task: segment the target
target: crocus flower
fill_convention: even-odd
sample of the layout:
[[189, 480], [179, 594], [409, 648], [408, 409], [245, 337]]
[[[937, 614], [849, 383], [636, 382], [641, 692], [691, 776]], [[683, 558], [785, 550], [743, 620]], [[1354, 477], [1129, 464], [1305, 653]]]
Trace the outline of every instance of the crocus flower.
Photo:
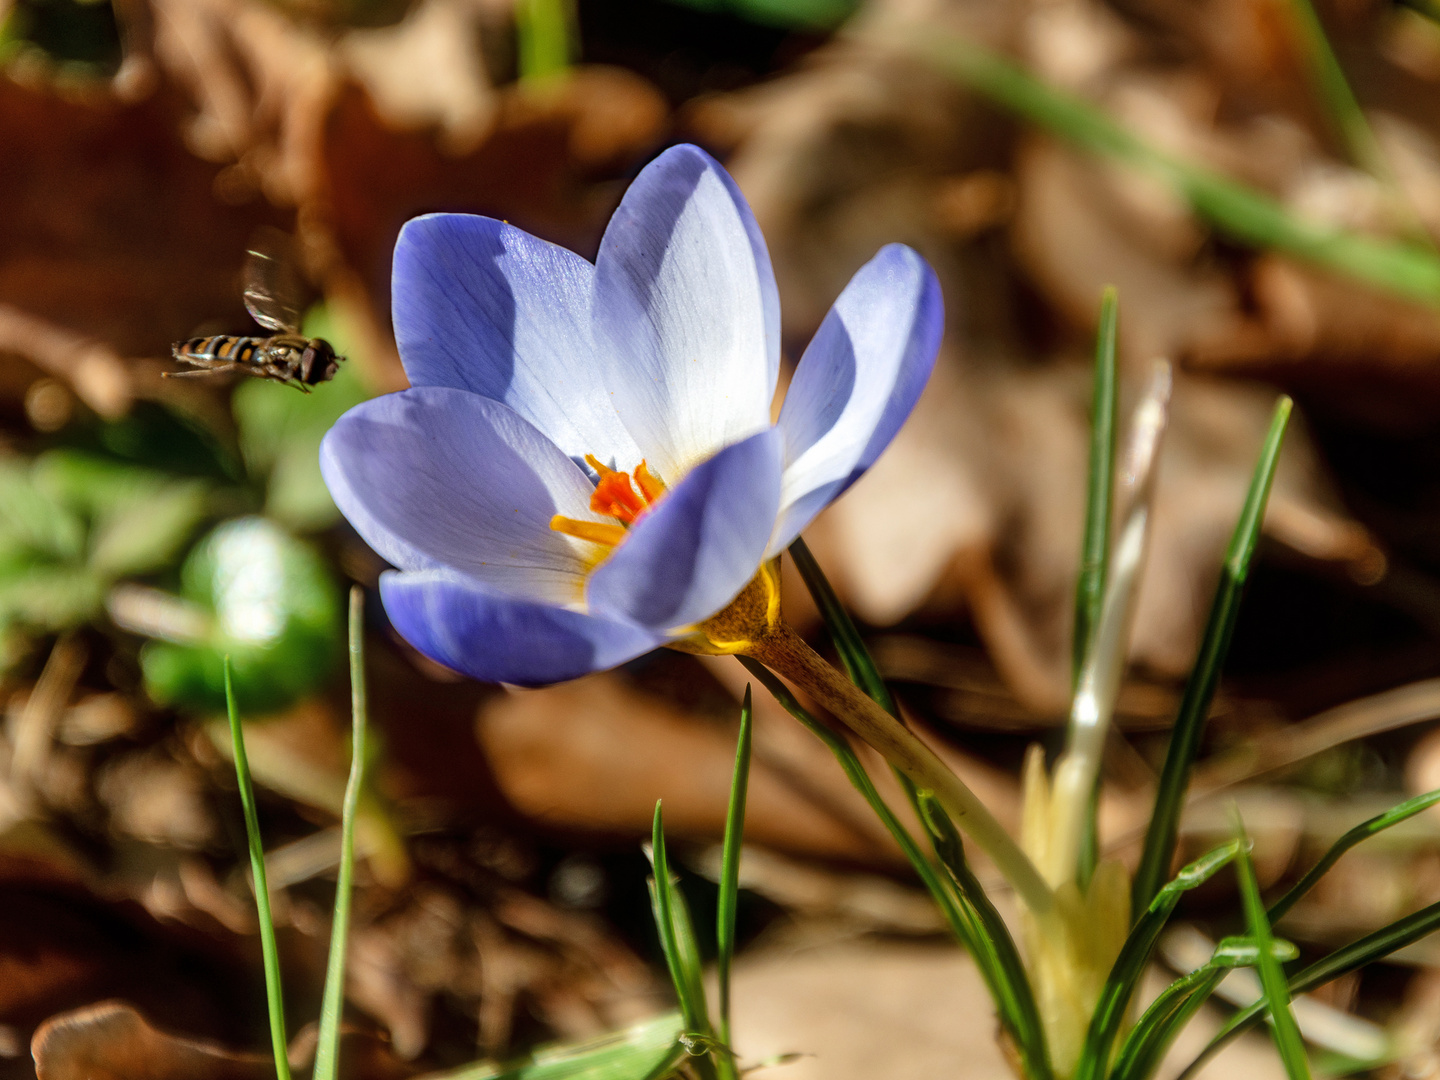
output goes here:
[[381, 596], [396, 630], [432, 660], [479, 679], [537, 686], [617, 665], [662, 644], [682, 641], [723, 608], [880, 454], [910, 412], [931, 371], [944, 321], [938, 283], [923, 258], [901, 244], [885, 247], [851, 279], [803, 355], [776, 423], [770, 422], [780, 360], [779, 302], [765, 242], [737, 186], [716, 162], [694, 146], [664, 152], [636, 178], [607, 227], [595, 264], [495, 219], [438, 213], [409, 221], [396, 242], [392, 318], [411, 389], [367, 402], [348, 412], [325, 437], [321, 452], [322, 473], [339, 508], [374, 550], [399, 569], [382, 576]]

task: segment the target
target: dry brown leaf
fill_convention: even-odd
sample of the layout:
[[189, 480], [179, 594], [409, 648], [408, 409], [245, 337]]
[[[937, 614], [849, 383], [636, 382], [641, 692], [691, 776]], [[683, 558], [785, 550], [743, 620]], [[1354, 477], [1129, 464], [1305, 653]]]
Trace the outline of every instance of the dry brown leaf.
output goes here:
[[263, 1080], [274, 1073], [275, 1066], [269, 1055], [237, 1053], [212, 1042], [192, 1039], [157, 1030], [140, 1012], [122, 1001], [107, 1001], [53, 1017], [38, 1029], [31, 1044], [38, 1080], [248, 1080]]
[[[164, 1031], [151, 1024], [141, 1012], [124, 1001], [105, 1001], [50, 1018], [36, 1032], [31, 1045], [38, 1080], [261, 1080], [274, 1075], [275, 1065], [270, 1054], [238, 1052], [213, 1041], [196, 1039]], [[348, 1080], [399, 1080], [415, 1073], [396, 1059], [385, 1044], [370, 1034], [347, 1032], [342, 1035], [340, 1076]], [[289, 1056], [292, 1065], [305, 1065], [314, 1054], [315, 1032], [313, 1026], [299, 1033], [291, 1044]]]
[[7, 167], [0, 170], [0, 200], [7, 208], [0, 258], [0, 296], [15, 313], [0, 349], [33, 357], [38, 365], [70, 379], [82, 397], [107, 416], [122, 410], [130, 391], [115, 368], [114, 356], [168, 355], [170, 345], [214, 318], [245, 325], [236, 282], [248, 238], [260, 224], [281, 224], [282, 215], [258, 202], [241, 207], [222, 204], [213, 195], [219, 168], [192, 156], [179, 137], [184, 104], [173, 91], [163, 89], [135, 105], [110, 98], [74, 102], [0, 78], [0, 144], [5, 145]]
[[[716, 839], [722, 834], [734, 756], [734, 730], [706, 723], [661, 698], [631, 689], [620, 675], [604, 673], [545, 690], [523, 691], [493, 700], [481, 710], [477, 730], [500, 786], [518, 810], [551, 826], [647, 835], [657, 799], [664, 801], [667, 830], [675, 837]], [[747, 839], [782, 850], [830, 858], [894, 861], [896, 853], [877, 831], [851, 822], [865, 820], [822, 747], [816, 757], [779, 760], [760, 751], [753, 766], [747, 813]], [[823, 770], [823, 779], [813, 780], [815, 769]]]

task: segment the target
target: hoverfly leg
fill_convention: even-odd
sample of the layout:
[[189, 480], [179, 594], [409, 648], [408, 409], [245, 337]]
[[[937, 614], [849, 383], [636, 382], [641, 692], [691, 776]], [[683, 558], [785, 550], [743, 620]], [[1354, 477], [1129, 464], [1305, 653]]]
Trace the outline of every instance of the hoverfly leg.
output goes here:
[[228, 363], [210, 367], [180, 371], [168, 371], [162, 372], [162, 377], [169, 378], [200, 378], [214, 376], [238, 369], [242, 366], [237, 363]]

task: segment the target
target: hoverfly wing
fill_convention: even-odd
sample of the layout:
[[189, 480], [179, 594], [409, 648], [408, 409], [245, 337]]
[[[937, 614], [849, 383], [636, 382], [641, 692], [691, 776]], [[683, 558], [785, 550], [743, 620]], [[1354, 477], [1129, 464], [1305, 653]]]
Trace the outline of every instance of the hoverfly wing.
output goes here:
[[281, 333], [298, 333], [301, 321], [300, 307], [303, 285], [296, 271], [288, 239], [274, 229], [275, 237], [268, 234], [248, 252], [244, 272], [243, 301], [252, 318], [263, 327]]

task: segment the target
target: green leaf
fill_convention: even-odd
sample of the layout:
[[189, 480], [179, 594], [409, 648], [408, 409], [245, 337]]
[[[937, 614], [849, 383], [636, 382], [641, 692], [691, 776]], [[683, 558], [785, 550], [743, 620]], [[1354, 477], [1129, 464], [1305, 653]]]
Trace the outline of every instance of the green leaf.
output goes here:
[[653, 823], [651, 857], [654, 873], [649, 882], [655, 921], [664, 953], [688, 1033], [710, 1035], [710, 1025], [703, 987], [699, 956], [687, 910], [671, 873], [665, 845], [661, 804], [657, 801]]
[[1009, 110], [1092, 154], [1115, 158], [1160, 181], [1189, 202], [1194, 212], [1236, 241], [1261, 248], [1272, 248], [1349, 278], [1431, 306], [1440, 306], [1440, 258], [1425, 248], [1373, 238], [1295, 216], [1283, 204], [1260, 191], [1155, 148], [1082, 99], [1044, 84], [1017, 64], [966, 39], [927, 28], [896, 32], [898, 41], [931, 60], [939, 68]]
[[538, 1050], [526, 1060], [504, 1064], [481, 1064], [432, 1075], [430, 1080], [659, 1080], [673, 1072], [686, 1054], [680, 1039], [684, 1030], [679, 1014], [668, 1013], [624, 1030], [576, 1044], [559, 1044]]
[[1228, 549], [1194, 669], [1187, 680], [1164, 763], [1138, 869], [1133, 884], [1133, 910], [1141, 912], [1147, 909], [1171, 863], [1190, 772], [1202, 738], [1206, 718], [1229, 647], [1251, 562], [1257, 544], [1286, 426], [1292, 409], [1291, 399], [1283, 395], [1276, 405], [1269, 430], [1252, 477], [1250, 488]]
[[[1440, 928], [1440, 901], [1390, 924], [1339, 949], [1299, 972], [1288, 980], [1288, 990], [1291, 997], [1314, 989], [1403, 948]], [[1201, 1053], [1180, 1075], [1180, 1080], [1190, 1077], [1225, 1044], [1260, 1021], [1268, 1012], [1268, 1003], [1263, 999], [1238, 1011], [1222, 1028]]]
[[819, 609], [848, 677], [879, 705], [898, 719], [900, 715], [896, 704], [854, 622], [834, 591], [818, 562], [802, 538], [797, 538], [788, 549], [794, 563]]
[[747, 685], [741, 711], [739, 732], [724, 835], [717, 907], [717, 975], [719, 998], [719, 1032], [721, 1040], [728, 1046], [731, 1042], [730, 1012], [731, 992], [731, 971], [735, 950], [735, 932], [739, 882], [739, 868], [741, 855], [751, 755], [753, 710], [751, 688]]
[[678, 3], [707, 12], [724, 13], [762, 25], [817, 31], [831, 30], [848, 18], [857, 8], [859, 0], [672, 0]]
[[170, 476], [192, 477], [229, 484], [244, 480], [243, 466], [230, 449], [219, 442], [207, 422], [151, 401], [141, 400], [134, 402], [124, 417], [99, 425], [95, 430], [80, 435], [79, 444], [92, 452]]
[[229, 662], [226, 657], [223, 669], [227, 712], [232, 741], [237, 780], [243, 809], [260, 932], [269, 1016], [277, 1080], [290, 1080], [282, 982], [263, 851], [254, 797]]
[[[1260, 951], [1251, 938], [1231, 937], [1218, 942], [1211, 961], [1167, 986], [1139, 1019], [1116, 1054], [1108, 1080], [1141, 1080], [1152, 1075], [1184, 1025], [1207, 999], [1230, 968], [1255, 965]], [[1300, 951], [1289, 941], [1273, 940], [1271, 951], [1280, 962], [1287, 962], [1296, 958]]]
[[1344, 142], [1353, 163], [1389, 185], [1394, 181], [1380, 146], [1360, 106], [1330, 45], [1316, 11], [1309, 0], [1292, 0], [1291, 8], [1302, 37], [1315, 89], [1336, 132]]
[[155, 572], [171, 564], [208, 511], [208, 493], [206, 485], [197, 481], [181, 481], [163, 485], [144, 498], [105, 515], [93, 529], [89, 563], [96, 574], [107, 580]]
[[957, 939], [976, 961], [995, 1002], [1001, 1024], [1011, 1036], [1027, 1064], [1027, 1074], [1033, 1080], [1051, 1075], [1042, 1029], [1033, 1029], [1019, 1013], [1016, 1003], [1031, 992], [1027, 981], [1022, 987], [1007, 984], [1010, 977], [985, 933], [977, 911], [948, 885], [880, 795], [853, 750], [842, 737], [815, 719], [763, 664], [742, 655], [738, 658], [781, 706], [825, 744], [837, 760], [845, 774], [885, 826], [931, 894]]
[[1156, 941], [1184, 892], [1198, 887], [1225, 865], [1235, 859], [1242, 845], [1237, 839], [1215, 849], [1188, 865], [1159, 891], [1139, 917], [1123, 945], [1099, 996], [1075, 1075], [1076, 1080], [1100, 1080], [1106, 1073], [1113, 1045], [1136, 987], [1148, 963]]
[[1077, 679], [1101, 613], [1109, 561], [1117, 432], [1116, 420], [1118, 379], [1116, 373], [1118, 314], [1118, 295], [1114, 286], [1106, 286], [1102, 296], [1096, 347], [1086, 508], [1079, 577], [1077, 582], [1072, 654], [1072, 679]]
[[41, 632], [54, 632], [86, 623], [101, 612], [105, 593], [104, 583], [86, 567], [62, 563], [22, 561], [10, 564], [0, 572], [0, 623], [17, 623]]
[[1052, 1075], [1045, 1032], [1022, 959], [1006, 924], [968, 865], [960, 835], [944, 810], [928, 791], [920, 791], [919, 809], [940, 860], [949, 872], [972, 923], [985, 956], [981, 971], [991, 970], [986, 980], [998, 1001], [1003, 1001], [1002, 1015], [1013, 1016], [1016, 1029], [1013, 1035], [1028, 1080], [1041, 1080]]
[[517, 49], [519, 74], [522, 81], [535, 84], [555, 79], [567, 70], [571, 61], [571, 30], [572, 12], [566, 0], [518, 0], [514, 8], [518, 45]]
[[364, 591], [357, 585], [352, 587], [350, 597], [348, 637], [352, 701], [352, 742], [351, 761], [342, 810], [342, 841], [332, 922], [332, 931], [322, 1003], [312, 1080], [335, 1080], [339, 1066], [340, 1023], [344, 1002], [345, 970], [354, 865], [355, 823], [362, 790], [367, 752], [367, 712], [364, 661]]
[[88, 564], [101, 579], [110, 582], [122, 576], [149, 573], [169, 565], [207, 513], [209, 484], [200, 480], [176, 480], [156, 471], [75, 450], [55, 450], [39, 456], [32, 467], [35, 486], [88, 521]]
[[317, 552], [267, 519], [249, 516], [222, 523], [192, 550], [181, 570], [183, 598], [212, 616], [209, 640], [190, 645], [151, 641], [140, 653], [148, 692], [156, 701], [215, 711], [224, 703], [223, 656], [232, 657], [237, 695], [243, 708], [254, 713], [277, 711], [324, 684], [339, 654], [341, 637], [340, 598], [328, 566]]
[[1184, 1024], [1213, 992], [1225, 973], [1224, 969], [1207, 964], [1173, 982], [1162, 991], [1141, 1016], [1116, 1053], [1108, 1080], [1143, 1080], [1152, 1075]]
[[1243, 836], [1237, 864], [1242, 902], [1251, 936], [1257, 945], [1256, 963], [1264, 995], [1273, 1023], [1272, 1032], [1277, 1049], [1290, 1080], [1310, 1080], [1310, 1071], [1302, 1039], [1290, 1005], [1290, 997], [1282, 968], [1272, 950], [1273, 939], [1251, 860], [1248, 842]]
[[[879, 795], [847, 742], [807, 713], [770, 672], [742, 656], [741, 660], [762, 682], [781, 705], [825, 743], [834, 754], [854, 786], [861, 792], [900, 846], [960, 940], [968, 947], [965, 924], [950, 889]], [[903, 722], [899, 708], [855, 625], [805, 541], [797, 537], [788, 550], [821, 614], [849, 679], [890, 714]], [[922, 816], [914, 783], [896, 769], [892, 771], [920, 820]]]
[[[893, 771], [915, 812], [929, 832], [935, 852], [950, 874], [951, 890], [877, 792], [864, 769], [846, 741], [810, 716], [766, 668], [743, 656], [740, 661], [759, 678], [780, 704], [825, 742], [915, 868], [958, 939], [975, 959], [995, 1003], [1000, 1021], [1012, 1039], [1030, 1080], [1043, 1080], [1051, 1075], [1048, 1046], [1024, 967], [1007, 929], [967, 865], [958, 833], [938, 803], [924, 798], [907, 776]], [[849, 678], [879, 705], [901, 720], [899, 709], [858, 630], [804, 540], [797, 537], [788, 550], [823, 618]]]
[[[1108, 576], [1117, 437], [1116, 419], [1118, 390], [1116, 365], [1118, 334], [1118, 293], [1114, 286], [1107, 286], [1102, 293], [1096, 348], [1090, 427], [1091, 434], [1085, 519], [1080, 568], [1076, 590], [1075, 618], [1072, 640], [1072, 685], [1078, 684], [1082, 667], [1100, 622]], [[1099, 793], [1098, 777], [1081, 838], [1077, 879], [1082, 889], [1087, 889], [1098, 860], [1098, 839], [1096, 823]]]
[[1440, 788], [1405, 801], [1351, 829], [1338, 839], [1318, 862], [1278, 901], [1267, 911], [1267, 917], [1272, 924], [1276, 923], [1331, 869], [1344, 853], [1364, 840], [1406, 820], [1440, 802]]
[[23, 549], [61, 560], [78, 559], [84, 551], [86, 530], [83, 519], [52, 493], [35, 483], [30, 464], [16, 459], [0, 460], [0, 537], [8, 550]]

